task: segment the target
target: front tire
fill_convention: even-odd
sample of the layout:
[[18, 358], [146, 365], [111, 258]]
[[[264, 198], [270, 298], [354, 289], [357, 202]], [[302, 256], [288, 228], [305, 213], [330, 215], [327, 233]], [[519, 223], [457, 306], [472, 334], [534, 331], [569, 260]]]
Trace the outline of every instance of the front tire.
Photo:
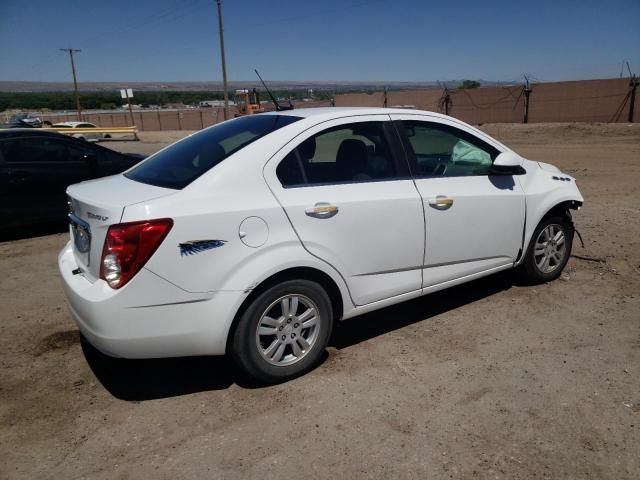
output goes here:
[[522, 265], [521, 271], [526, 280], [532, 283], [544, 283], [557, 279], [561, 274], [571, 254], [574, 229], [573, 225], [568, 215], [550, 217], [542, 221], [533, 233], [529, 246]]
[[324, 289], [315, 282], [304, 280], [289, 280], [268, 289], [255, 298], [241, 316], [231, 342], [231, 355], [235, 363], [245, 374], [262, 383], [279, 383], [301, 375], [312, 369], [321, 359], [330, 337], [333, 323], [333, 312], [329, 297]]

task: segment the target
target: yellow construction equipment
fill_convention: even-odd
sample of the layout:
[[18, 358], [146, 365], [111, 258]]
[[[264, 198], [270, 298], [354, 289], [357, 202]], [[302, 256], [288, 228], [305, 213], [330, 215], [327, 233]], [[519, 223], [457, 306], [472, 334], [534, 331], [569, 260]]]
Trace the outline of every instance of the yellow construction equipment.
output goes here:
[[240, 116], [257, 114], [265, 111], [261, 105], [258, 91], [255, 88], [251, 91], [244, 89], [235, 90], [235, 96], [234, 100], [238, 111], [236, 117]]

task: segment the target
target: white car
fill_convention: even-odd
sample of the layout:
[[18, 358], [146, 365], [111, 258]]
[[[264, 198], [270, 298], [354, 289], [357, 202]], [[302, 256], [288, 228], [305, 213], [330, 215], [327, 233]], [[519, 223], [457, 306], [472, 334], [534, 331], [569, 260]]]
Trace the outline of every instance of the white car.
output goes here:
[[125, 173], [68, 187], [72, 239], [59, 255], [59, 267], [71, 311], [83, 335], [99, 350], [114, 357], [137, 358], [230, 354], [241, 369], [262, 382], [279, 382], [307, 371], [320, 361], [335, 322], [517, 266], [534, 283], [558, 278], [569, 257], [574, 233], [570, 212], [584, 202], [574, 178], [545, 163], [526, 160], [486, 134], [458, 120], [440, 114], [414, 110], [367, 108], [317, 108], [259, 114], [230, 120], [194, 134], [158, 152]]
[[[68, 121], [66, 122], [56, 123], [51, 126], [51, 128], [64, 129], [80, 129], [97, 128], [96, 125], [88, 122]], [[95, 133], [91, 133], [83, 132], [81, 133], [70, 134], [72, 137], [77, 138], [83, 140], [96, 142], [105, 139], [111, 138], [110, 134]]]

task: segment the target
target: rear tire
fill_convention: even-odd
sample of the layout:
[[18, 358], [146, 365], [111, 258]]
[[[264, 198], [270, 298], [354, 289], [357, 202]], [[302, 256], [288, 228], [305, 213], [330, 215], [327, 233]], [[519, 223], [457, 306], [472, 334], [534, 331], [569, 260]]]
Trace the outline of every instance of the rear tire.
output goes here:
[[318, 364], [323, 355], [332, 331], [333, 313], [329, 297], [324, 289], [317, 283], [307, 280], [289, 280], [268, 289], [256, 297], [240, 317], [231, 342], [230, 349], [232, 359], [242, 372], [261, 383], [271, 384], [285, 381], [306, 373]]
[[570, 257], [574, 232], [574, 228], [569, 215], [565, 216], [555, 216], [544, 219], [536, 228], [533, 234], [526, 254], [520, 269], [521, 274], [525, 280], [531, 283], [545, 283], [556, 279], [560, 276]]

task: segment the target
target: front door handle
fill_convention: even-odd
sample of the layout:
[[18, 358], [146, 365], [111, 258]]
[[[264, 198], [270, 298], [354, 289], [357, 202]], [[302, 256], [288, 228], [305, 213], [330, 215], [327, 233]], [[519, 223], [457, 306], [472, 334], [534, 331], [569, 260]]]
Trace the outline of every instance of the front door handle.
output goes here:
[[318, 202], [313, 206], [305, 208], [305, 214], [312, 217], [317, 218], [330, 218], [336, 215], [339, 210], [338, 206], [325, 202]]
[[439, 195], [434, 198], [428, 200], [431, 207], [441, 210], [445, 210], [451, 207], [454, 202], [453, 198], [448, 197], [444, 195]]

